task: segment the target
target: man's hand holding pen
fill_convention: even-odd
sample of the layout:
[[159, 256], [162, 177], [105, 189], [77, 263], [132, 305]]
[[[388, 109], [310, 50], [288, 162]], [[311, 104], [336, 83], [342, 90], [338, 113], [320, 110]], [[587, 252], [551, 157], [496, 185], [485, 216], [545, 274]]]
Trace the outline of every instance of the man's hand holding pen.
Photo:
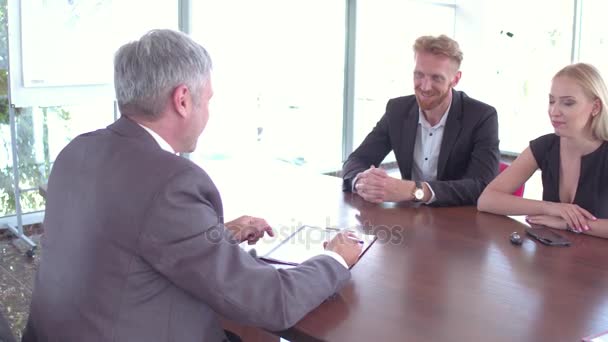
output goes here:
[[343, 257], [348, 266], [351, 267], [358, 259], [362, 251], [362, 246], [363, 242], [352, 232], [348, 231], [342, 231], [329, 241], [323, 243], [326, 250], [334, 252], [338, 254]]

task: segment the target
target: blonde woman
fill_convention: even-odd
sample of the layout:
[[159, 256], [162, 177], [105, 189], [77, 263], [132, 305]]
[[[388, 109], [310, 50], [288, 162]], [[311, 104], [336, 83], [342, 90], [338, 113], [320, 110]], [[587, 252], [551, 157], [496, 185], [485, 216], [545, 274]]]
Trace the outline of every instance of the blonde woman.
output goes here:
[[[486, 187], [478, 201], [478, 210], [505, 215], [527, 215], [528, 222], [558, 229], [567, 229], [601, 237], [608, 238], [608, 90], [597, 69], [589, 64], [580, 63], [567, 66], [561, 70], [553, 77], [549, 100], [549, 109], [548, 114], [555, 131], [531, 141], [529, 145], [512, 164]], [[542, 170], [543, 200], [539, 201], [517, 197], [510, 194], [529, 179], [538, 168]]]

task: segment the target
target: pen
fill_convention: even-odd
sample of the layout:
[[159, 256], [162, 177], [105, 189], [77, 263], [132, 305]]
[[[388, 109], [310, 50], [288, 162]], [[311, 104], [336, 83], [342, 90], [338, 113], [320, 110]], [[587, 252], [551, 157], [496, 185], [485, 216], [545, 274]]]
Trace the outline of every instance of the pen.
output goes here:
[[347, 237], [350, 239], [355, 241], [360, 244], [364, 244], [364, 241], [356, 238], [351, 237]]
[[[343, 230], [337, 228], [331, 227], [325, 227], [325, 230], [334, 231], [336, 231], [339, 232]], [[364, 241], [353, 237], [349, 237], [349, 239], [353, 240], [359, 243], [360, 244], [364, 244]]]

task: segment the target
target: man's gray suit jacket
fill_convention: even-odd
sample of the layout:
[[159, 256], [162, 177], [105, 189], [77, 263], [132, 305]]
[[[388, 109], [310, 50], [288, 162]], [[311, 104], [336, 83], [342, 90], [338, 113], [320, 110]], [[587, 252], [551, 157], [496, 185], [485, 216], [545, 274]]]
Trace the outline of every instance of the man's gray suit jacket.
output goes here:
[[[493, 107], [469, 97], [464, 92], [452, 90], [452, 101], [445, 127], [438, 160], [437, 180], [428, 182], [436, 196], [435, 206], [474, 205], [485, 187], [497, 174], [500, 161], [497, 112]], [[419, 107], [414, 94], [389, 100], [386, 107], [386, 112], [372, 131], [343, 164], [343, 191], [351, 191], [353, 180], [359, 172], [366, 170], [372, 165], [378, 166], [390, 151], [394, 151], [402, 179], [411, 180], [414, 150], [419, 118]]]
[[181, 342], [222, 341], [225, 336], [218, 319], [218, 314], [243, 324], [261, 327], [273, 331], [287, 329], [338, 290], [350, 277], [349, 271], [329, 256], [317, 256], [294, 269], [278, 270], [254, 258], [239, 247], [223, 224], [221, 198], [213, 182], [203, 170], [188, 160], [163, 150], [145, 130], [129, 118], [123, 117], [107, 128], [79, 136], [62, 151], [54, 164], [49, 180], [41, 262], [36, 278], [30, 316], [23, 341], [93, 342], [98, 341], [156, 341]]

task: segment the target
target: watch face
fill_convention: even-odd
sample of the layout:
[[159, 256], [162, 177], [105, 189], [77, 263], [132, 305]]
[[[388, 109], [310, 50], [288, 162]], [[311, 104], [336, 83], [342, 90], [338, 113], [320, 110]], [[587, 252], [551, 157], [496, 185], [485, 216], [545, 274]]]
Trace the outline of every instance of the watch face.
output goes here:
[[418, 200], [422, 200], [424, 196], [424, 191], [421, 189], [417, 189], [414, 193], [415, 198]]

